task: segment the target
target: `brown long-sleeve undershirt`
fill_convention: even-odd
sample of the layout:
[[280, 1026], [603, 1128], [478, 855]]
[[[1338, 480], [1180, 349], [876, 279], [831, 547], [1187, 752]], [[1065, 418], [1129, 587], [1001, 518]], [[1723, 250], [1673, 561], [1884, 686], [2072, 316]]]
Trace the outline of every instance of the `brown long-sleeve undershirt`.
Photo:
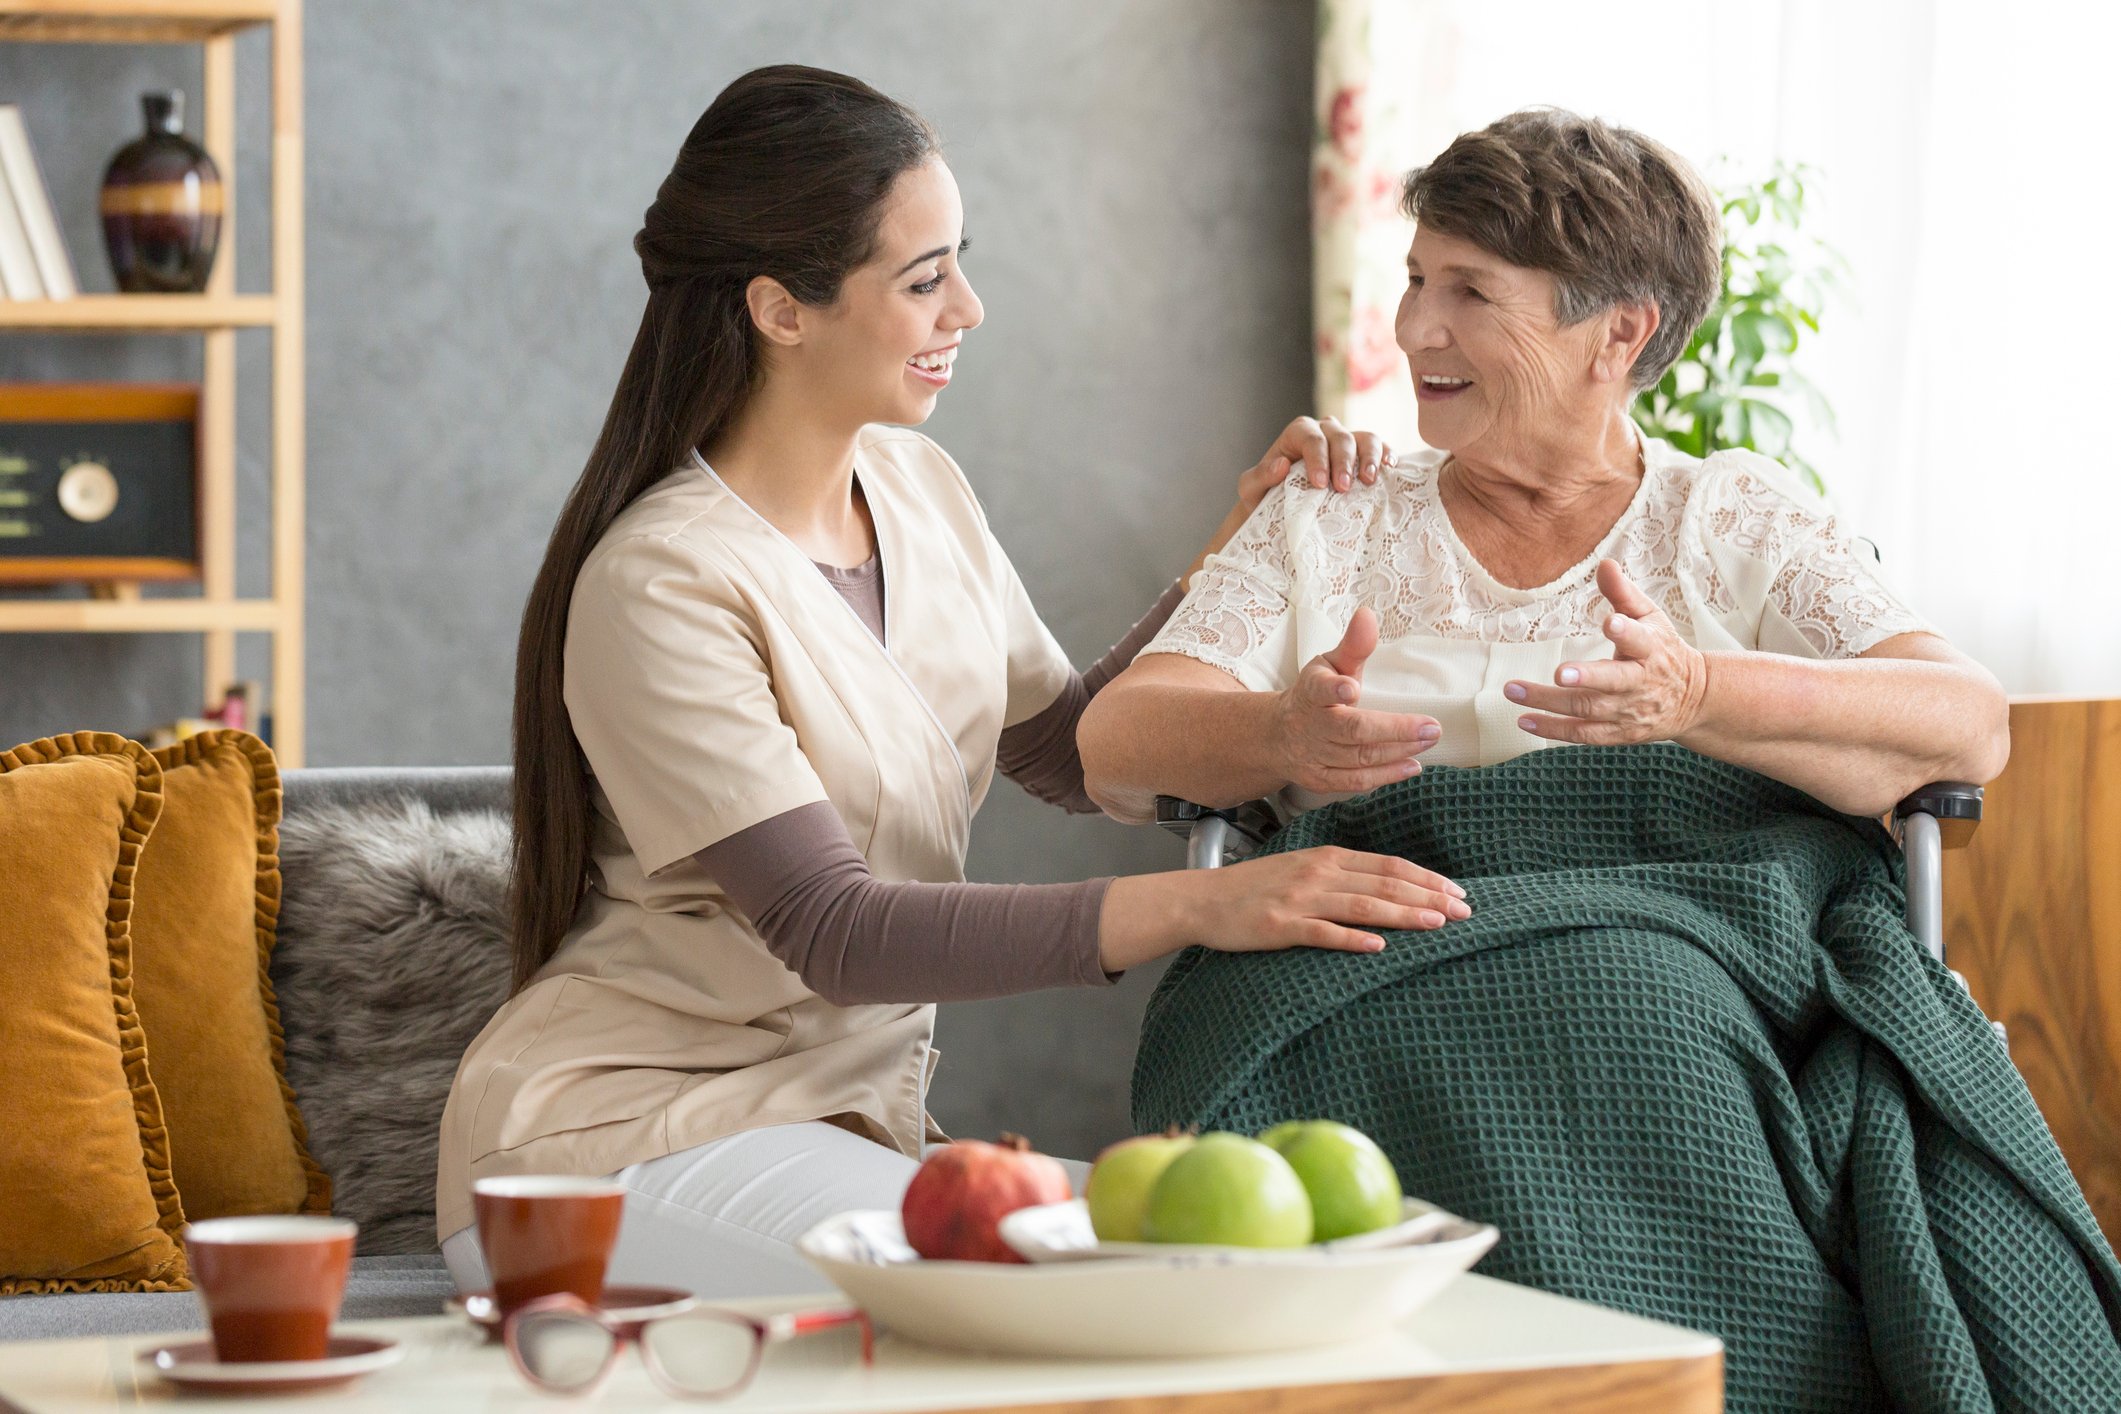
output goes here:
[[[875, 879], [830, 802], [816, 802], [762, 821], [697, 852], [696, 857], [779, 958], [819, 995], [841, 1005], [985, 999], [1056, 986], [1105, 985], [1118, 979], [1099, 963], [1099, 916], [1111, 878], [1047, 885], [893, 882]], [[1052, 705], [1000, 735], [996, 765], [1036, 797], [1076, 813], [1096, 811], [1084, 790], [1074, 730], [1092, 695], [1129, 663], [1175, 609], [1184, 589], [1174, 582], [1129, 633], [1086, 674], [1072, 674]], [[884, 583], [877, 558], [853, 570], [821, 565], [819, 569], [882, 643], [884, 636]]]

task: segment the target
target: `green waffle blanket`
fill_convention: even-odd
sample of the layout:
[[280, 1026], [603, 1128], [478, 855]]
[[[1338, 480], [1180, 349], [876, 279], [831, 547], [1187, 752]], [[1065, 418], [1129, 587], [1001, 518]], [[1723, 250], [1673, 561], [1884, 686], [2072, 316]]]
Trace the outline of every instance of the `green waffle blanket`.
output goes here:
[[1151, 998], [1133, 1078], [1134, 1124], [1145, 1133], [1176, 1124], [1253, 1133], [1285, 1119], [1327, 1117], [1358, 1126], [1383, 1144], [1409, 1192], [1501, 1229], [1484, 1273], [1715, 1334], [1724, 1341], [1730, 1408], [2121, 1411], [2121, 1271], [2008, 1054], [1963, 989], [1906, 930], [1900, 857], [1886, 830], [1756, 774], [1663, 746], [1545, 749], [1487, 769], [1446, 769], [1299, 817], [1270, 846], [1276, 852], [1323, 845], [1402, 855], [1464, 885], [1475, 913], [1434, 933], [1392, 933], [1380, 954], [1184, 952]]

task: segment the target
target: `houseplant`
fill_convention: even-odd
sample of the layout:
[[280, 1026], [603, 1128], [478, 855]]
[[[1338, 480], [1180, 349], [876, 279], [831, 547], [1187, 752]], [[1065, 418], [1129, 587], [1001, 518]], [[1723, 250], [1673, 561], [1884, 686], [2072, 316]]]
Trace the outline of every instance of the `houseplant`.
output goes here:
[[1798, 423], [1793, 410], [1802, 404], [1814, 429], [1833, 432], [1833, 412], [1824, 395], [1793, 366], [1804, 337], [1818, 333], [1824, 308], [1842, 291], [1847, 264], [1833, 249], [1803, 231], [1807, 180], [1817, 175], [1806, 165], [1777, 162], [1764, 179], [1715, 181], [1725, 225], [1719, 296], [1680, 357], [1657, 384], [1641, 393], [1633, 414], [1643, 431], [1697, 457], [1728, 448], [1747, 448], [1777, 459], [1821, 487], [1818, 470], [1792, 446]]

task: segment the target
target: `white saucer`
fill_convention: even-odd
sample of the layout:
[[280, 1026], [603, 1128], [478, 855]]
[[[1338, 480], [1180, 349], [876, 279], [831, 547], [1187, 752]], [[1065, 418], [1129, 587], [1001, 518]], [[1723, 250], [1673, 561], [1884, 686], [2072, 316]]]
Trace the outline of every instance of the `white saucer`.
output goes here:
[[[641, 1322], [686, 1311], [699, 1304], [695, 1295], [682, 1289], [640, 1285], [608, 1285], [599, 1306], [604, 1312], [623, 1320]], [[477, 1292], [467, 1295], [453, 1295], [445, 1300], [445, 1309], [452, 1314], [459, 1314], [486, 1331], [494, 1340], [499, 1338], [502, 1319], [489, 1292]]]
[[141, 1352], [137, 1359], [150, 1365], [161, 1378], [184, 1388], [235, 1393], [297, 1392], [338, 1385], [399, 1362], [405, 1353], [399, 1342], [383, 1338], [341, 1335], [331, 1337], [325, 1357], [319, 1360], [229, 1363], [218, 1360], [211, 1339], [156, 1346]]

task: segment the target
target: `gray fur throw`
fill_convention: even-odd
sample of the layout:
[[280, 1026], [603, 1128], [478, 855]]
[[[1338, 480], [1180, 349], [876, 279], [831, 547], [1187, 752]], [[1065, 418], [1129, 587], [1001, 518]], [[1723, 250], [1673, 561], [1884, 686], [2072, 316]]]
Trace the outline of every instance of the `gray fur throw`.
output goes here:
[[422, 802], [409, 800], [366, 806], [317, 806], [284, 821], [280, 841], [283, 900], [271, 970], [286, 1038], [287, 1073], [307, 1125], [313, 1154], [334, 1181], [334, 1212], [360, 1223], [357, 1251], [362, 1255], [432, 1252], [439, 1120], [462, 1052], [507, 996], [511, 957], [505, 919], [510, 825], [492, 810], [438, 814]]

